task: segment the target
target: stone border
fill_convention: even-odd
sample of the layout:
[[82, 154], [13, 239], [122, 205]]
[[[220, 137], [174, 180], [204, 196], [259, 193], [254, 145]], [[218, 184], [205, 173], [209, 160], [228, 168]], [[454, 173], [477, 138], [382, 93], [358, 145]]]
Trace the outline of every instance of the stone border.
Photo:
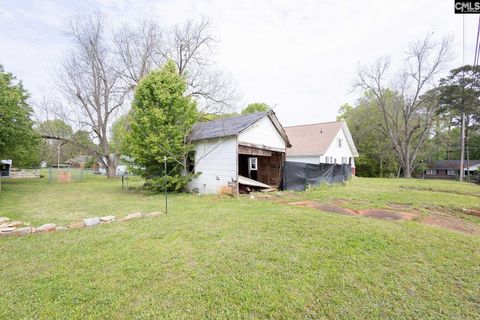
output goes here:
[[19, 221], [10, 221], [10, 219], [5, 217], [0, 217], [0, 237], [13, 236], [24, 236], [30, 234], [34, 234], [61, 231], [91, 227], [101, 224], [108, 224], [114, 222], [118, 222], [129, 221], [135, 219], [153, 217], [162, 215], [163, 211], [155, 211], [146, 213], [138, 212], [130, 213], [125, 216], [118, 219], [113, 215], [90, 218], [86, 218], [81, 221], [77, 221], [63, 226], [58, 226], [53, 223], [47, 223], [37, 227], [33, 227], [27, 223]]

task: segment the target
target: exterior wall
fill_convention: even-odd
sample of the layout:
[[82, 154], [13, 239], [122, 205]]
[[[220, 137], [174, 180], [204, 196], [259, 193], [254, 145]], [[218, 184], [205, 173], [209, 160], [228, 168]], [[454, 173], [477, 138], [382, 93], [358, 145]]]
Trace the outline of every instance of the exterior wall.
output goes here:
[[[354, 155], [349, 145], [345, 133], [341, 128], [337, 134], [331, 144], [327, 150], [325, 154], [320, 157], [320, 163], [326, 163], [326, 157], [333, 157], [333, 163], [335, 163], [335, 158], [337, 164], [342, 164], [342, 157], [352, 158], [352, 167], [355, 167], [354, 159]], [[342, 139], [342, 147], [338, 147], [338, 139]]]
[[195, 150], [195, 172], [202, 173], [188, 184], [189, 191], [196, 191], [202, 194], [209, 194], [225, 192], [230, 188], [229, 183], [237, 182], [237, 142], [236, 137], [229, 137], [225, 138], [205, 140], [197, 142]]
[[264, 146], [283, 150], [284, 153], [287, 148], [285, 142], [271, 121], [268, 117], [265, 117], [259, 121], [243, 132], [238, 136], [238, 140], [239, 144], [246, 143]]
[[460, 172], [460, 170], [456, 169], [449, 169], [454, 171], [454, 175], [448, 174], [448, 169], [431, 169], [429, 170], [434, 170], [434, 174], [428, 174], [428, 169], [424, 171], [423, 177], [427, 179], [431, 178], [436, 179], [458, 179]]
[[303, 156], [289, 155], [287, 154], [286, 160], [289, 161], [299, 162], [306, 163], [319, 164], [320, 162], [320, 158], [322, 157], [316, 156]]

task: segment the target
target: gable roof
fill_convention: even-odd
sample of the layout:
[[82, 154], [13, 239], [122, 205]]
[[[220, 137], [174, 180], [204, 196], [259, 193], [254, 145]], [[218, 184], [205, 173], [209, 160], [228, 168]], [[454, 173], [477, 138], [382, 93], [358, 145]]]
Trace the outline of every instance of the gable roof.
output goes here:
[[[427, 166], [429, 169], [452, 170], [456, 170], [460, 169], [460, 166], [461, 160], [437, 160], [439, 161], [429, 162], [428, 161]], [[480, 160], [470, 160], [469, 162], [470, 168], [468, 169], [473, 170], [479, 165], [480, 165]], [[467, 160], [464, 160], [464, 169], [467, 170]]]
[[336, 121], [334, 122], [329, 122], [285, 127], [288, 136], [292, 143], [292, 148], [288, 151], [288, 155], [312, 155], [319, 156], [325, 154], [332, 143], [335, 137], [342, 128], [348, 143], [354, 156], [359, 156], [348, 128], [345, 122], [340, 122]]
[[284, 140], [288, 148], [291, 146], [285, 130], [281, 125], [273, 111], [269, 111], [267, 112], [261, 112], [238, 116], [218, 119], [206, 122], [198, 122], [193, 125], [192, 130], [188, 138], [189, 141], [195, 141], [225, 137], [238, 135], [263, 118], [268, 116], [277, 130]]

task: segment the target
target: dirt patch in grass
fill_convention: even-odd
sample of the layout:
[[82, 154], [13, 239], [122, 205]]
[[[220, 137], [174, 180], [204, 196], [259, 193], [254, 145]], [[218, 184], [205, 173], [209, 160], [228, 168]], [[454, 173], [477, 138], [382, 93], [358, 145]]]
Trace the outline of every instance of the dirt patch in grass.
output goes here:
[[327, 212], [334, 213], [349, 215], [357, 215], [379, 219], [384, 220], [396, 221], [411, 220], [418, 215], [410, 212], [409, 212], [386, 209], [376, 209], [354, 210], [342, 207], [334, 203], [332, 204], [324, 204], [314, 201], [307, 200], [309, 201], [290, 202], [291, 205], [307, 207], [316, 209]]
[[411, 205], [395, 204], [390, 204], [389, 207], [394, 207], [403, 210], [396, 210], [388, 208], [384, 209], [374, 208], [370, 209], [356, 210], [345, 208], [335, 203], [325, 204], [309, 200], [305, 201], [288, 202], [288, 204], [292, 205], [312, 208], [326, 212], [348, 215], [355, 215], [390, 221], [403, 221], [416, 220], [423, 223], [445, 228], [451, 230], [458, 231], [470, 234], [480, 234], [480, 228], [474, 224], [452, 216], [446, 216], [436, 212], [431, 212], [428, 216], [421, 218], [421, 214], [404, 210], [411, 208]]
[[331, 205], [327, 204], [323, 204], [318, 202], [312, 201], [302, 201], [298, 202], [292, 202], [289, 204], [299, 206], [308, 207], [316, 209], [327, 212], [342, 214], [349, 215], [356, 215], [357, 213], [353, 210], [345, 208], [332, 204]]
[[480, 234], [480, 228], [473, 224], [462, 220], [457, 218], [449, 217], [442, 215], [438, 213], [434, 213], [430, 215], [423, 218], [422, 222], [426, 224], [446, 228], [452, 230], [458, 231], [471, 234]]
[[363, 210], [357, 211], [358, 214], [363, 216], [368, 217], [384, 220], [397, 221], [411, 220], [418, 216], [415, 214], [410, 212], [390, 210], [388, 209], [365, 209], [367, 210]]
[[408, 204], [390, 203], [389, 202], [388, 207], [397, 210], [410, 210], [412, 209], [412, 205]]
[[434, 188], [428, 187], [400, 186], [400, 188], [408, 190], [419, 191], [437, 192], [442, 193], [446, 193], [462, 195], [473, 196], [480, 196], [480, 193], [476, 192], [463, 191], [448, 189]]

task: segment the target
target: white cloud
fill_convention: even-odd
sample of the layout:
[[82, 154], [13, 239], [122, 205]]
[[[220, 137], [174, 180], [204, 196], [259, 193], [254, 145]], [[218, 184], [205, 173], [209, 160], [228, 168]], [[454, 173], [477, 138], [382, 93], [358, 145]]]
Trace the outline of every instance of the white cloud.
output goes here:
[[[229, 1], [214, 0], [206, 1], [181, 0], [153, 1], [122, 1], [104, 0], [80, 2], [26, 1], [19, 5], [7, 4], [0, 0], [0, 63], [21, 78], [34, 95], [40, 92], [42, 87], [51, 85], [44, 77], [61, 56], [65, 40], [61, 37], [63, 24], [66, 18], [75, 13], [98, 10], [107, 15], [115, 24], [150, 19], [165, 25], [181, 22], [188, 18], [209, 17], [214, 24], [214, 31], [219, 39], [218, 60], [222, 67], [230, 71], [237, 82], [242, 93], [241, 106], [251, 101], [263, 101], [276, 106], [275, 110], [283, 123], [288, 125], [333, 120], [339, 106], [345, 102], [353, 103], [360, 92], [351, 93], [356, 70], [359, 64], [373, 61], [377, 57], [390, 55], [394, 61], [399, 61], [407, 45], [431, 32], [438, 37], [453, 36], [456, 58], [449, 67], [459, 66], [462, 60], [462, 16], [453, 14], [453, 3], [446, 1], [432, 3], [426, 0], [392, 1], [265, 1], [261, 0]], [[466, 63], [472, 63], [475, 43], [477, 17], [466, 16]]]

